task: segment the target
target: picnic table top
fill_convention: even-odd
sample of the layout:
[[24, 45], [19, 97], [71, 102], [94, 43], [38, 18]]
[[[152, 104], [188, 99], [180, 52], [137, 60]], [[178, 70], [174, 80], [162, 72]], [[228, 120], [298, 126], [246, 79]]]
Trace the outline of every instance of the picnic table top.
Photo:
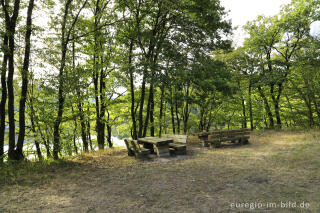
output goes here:
[[170, 143], [174, 142], [172, 141], [174, 140], [170, 138], [166, 138], [152, 137], [146, 137], [142, 138], [138, 138], [138, 141], [144, 143], [148, 143], [156, 145], [160, 145], [160, 144], [162, 145]]

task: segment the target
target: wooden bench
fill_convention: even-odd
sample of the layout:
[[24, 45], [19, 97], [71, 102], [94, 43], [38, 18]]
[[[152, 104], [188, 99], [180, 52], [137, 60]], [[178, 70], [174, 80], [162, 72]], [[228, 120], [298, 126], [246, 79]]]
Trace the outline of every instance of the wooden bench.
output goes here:
[[142, 158], [147, 157], [148, 154], [150, 154], [150, 149], [142, 148], [141, 148], [136, 140], [124, 139], [124, 141], [126, 145], [128, 152], [128, 156], [134, 156], [138, 158]]
[[212, 148], [213, 147], [217, 148], [221, 147], [221, 143], [230, 141], [228, 142], [234, 143], [238, 142], [240, 144], [247, 144], [248, 142], [250, 131], [247, 129], [235, 129], [233, 130], [224, 130], [211, 132], [208, 136], [208, 139], [204, 141], [204, 147], [206, 144], [210, 144]]
[[161, 136], [173, 139], [173, 143], [169, 143], [170, 151], [171, 154], [184, 155], [186, 154], [186, 147], [187, 135], [174, 135], [166, 134]]

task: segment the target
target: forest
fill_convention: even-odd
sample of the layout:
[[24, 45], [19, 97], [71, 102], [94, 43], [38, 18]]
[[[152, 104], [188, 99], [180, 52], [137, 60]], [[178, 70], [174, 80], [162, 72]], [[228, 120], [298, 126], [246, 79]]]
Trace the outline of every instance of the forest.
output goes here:
[[227, 17], [228, 12], [218, 0], [24, 0], [1, 0], [0, 17], [0, 41], [1, 87], [0, 118], [0, 164], [9, 160], [21, 161], [31, 154], [24, 149], [28, 144], [32, 144], [37, 160], [52, 158], [56, 160], [71, 155], [114, 147], [113, 137], [135, 139], [147, 136], [160, 136], [164, 134], [190, 134], [215, 129], [248, 128], [252, 130], [271, 129], [311, 129], [320, 127], [320, 35], [311, 31], [312, 24], [320, 21], [320, 0], [294, 0], [283, 6], [276, 16], [260, 16], [243, 26], [247, 36], [242, 46], [235, 46], [231, 38], [234, 28]]

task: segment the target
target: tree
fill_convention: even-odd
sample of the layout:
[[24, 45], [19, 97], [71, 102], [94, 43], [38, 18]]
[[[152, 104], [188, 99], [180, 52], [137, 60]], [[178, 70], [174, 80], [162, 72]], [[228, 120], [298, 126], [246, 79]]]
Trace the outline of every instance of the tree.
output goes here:
[[58, 81], [58, 105], [57, 116], [55, 120], [54, 127], [54, 140], [53, 155], [54, 159], [59, 159], [58, 155], [60, 150], [60, 126], [62, 119], [64, 104], [65, 100], [64, 87], [64, 72], [66, 64], [66, 59], [68, 48], [68, 44], [70, 43], [72, 32], [78, 20], [80, 14], [86, 5], [88, 1], [86, 0], [82, 3], [75, 16], [70, 18], [72, 11], [72, 6], [73, 0], [67, 0], [63, 2], [63, 8], [62, 12], [63, 17], [60, 24], [61, 24], [60, 51], [61, 57], [59, 70]]
[[[34, 6], [34, 0], [30, 0], [28, 6], [27, 14], [27, 18], [26, 29], [27, 27], [25, 38], [25, 49], [23, 66], [21, 74], [22, 74], [22, 81], [21, 92], [19, 108], [19, 133], [16, 152], [17, 158], [21, 160], [22, 159], [24, 158], [23, 153], [23, 145], [25, 137], [25, 108], [27, 96], [28, 88], [29, 76], [29, 66], [30, 54], [31, 44], [32, 22], [32, 14]], [[41, 157], [39, 153], [38, 152], [39, 160]]]
[[[6, 34], [8, 41], [8, 46], [4, 46], [4, 49], [8, 49], [4, 53], [8, 59], [8, 75], [7, 80], [8, 102], [8, 108], [9, 130], [9, 149], [8, 153], [9, 159], [14, 160], [21, 158], [20, 153], [15, 151], [16, 144], [15, 143], [15, 125], [14, 92], [13, 82], [14, 70], [14, 63], [15, 41], [15, 37], [17, 21], [19, 15], [20, 5], [20, 0], [15, 0], [13, 6], [13, 10], [12, 10], [8, 1], [1, 1], [2, 9], [4, 13], [5, 18]], [[3, 67], [3, 73], [5, 76], [5, 71], [4, 67], [6, 66], [6, 60], [4, 60]], [[6, 45], [6, 41], [4, 41], [4, 45]]]

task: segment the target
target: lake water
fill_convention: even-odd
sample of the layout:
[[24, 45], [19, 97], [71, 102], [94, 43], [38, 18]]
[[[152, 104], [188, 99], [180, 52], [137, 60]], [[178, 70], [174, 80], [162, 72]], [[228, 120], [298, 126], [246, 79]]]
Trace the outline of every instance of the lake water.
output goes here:
[[[112, 140], [114, 147], [125, 147], [125, 144], [123, 139], [120, 139], [114, 136], [113, 135], [111, 140]], [[29, 142], [25, 144], [24, 145], [24, 151], [36, 151], [36, 148], [33, 142]], [[82, 149], [82, 140], [80, 139], [77, 140], [78, 147]], [[32, 159], [36, 157], [34, 154], [31, 154], [27, 156], [27, 159]], [[4, 145], [4, 152], [6, 153], [8, 150], [8, 145]], [[44, 145], [40, 144], [41, 148], [41, 149], [45, 149]], [[97, 152], [98, 148], [98, 147], [96, 146], [94, 147]], [[96, 139], [96, 136], [92, 136], [92, 139]], [[107, 142], [106, 143], [107, 145]]]

